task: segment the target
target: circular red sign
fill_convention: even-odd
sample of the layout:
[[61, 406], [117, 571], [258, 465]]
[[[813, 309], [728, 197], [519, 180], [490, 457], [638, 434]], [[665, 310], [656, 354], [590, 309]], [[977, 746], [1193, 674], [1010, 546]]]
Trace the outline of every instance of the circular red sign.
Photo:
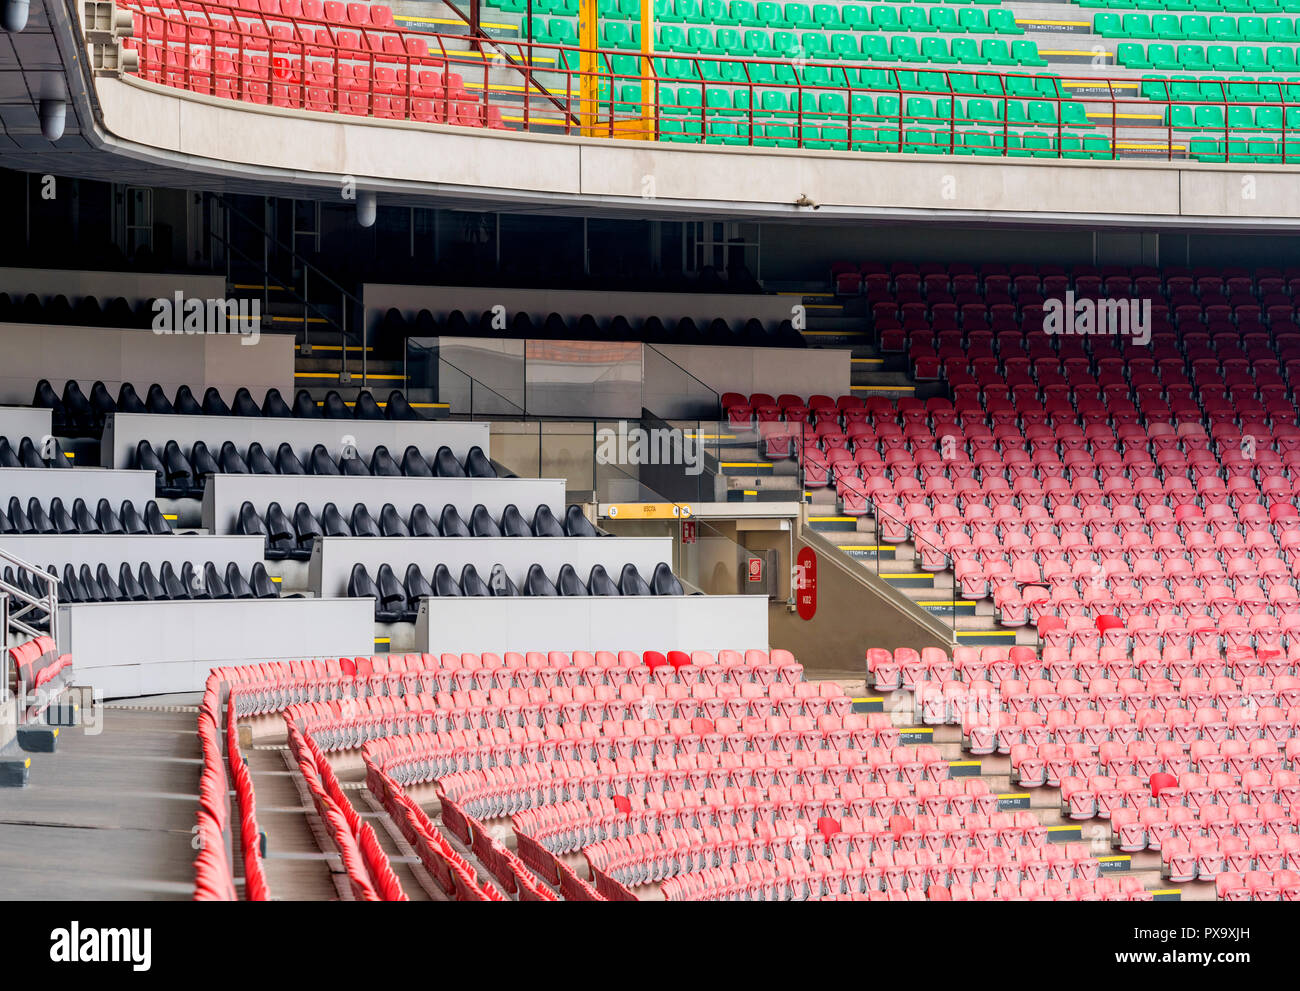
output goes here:
[[810, 620], [815, 616], [817, 601], [816, 582], [817, 559], [814, 551], [808, 547], [804, 547], [798, 552], [796, 564], [792, 577], [792, 592], [795, 598], [798, 615], [805, 621]]

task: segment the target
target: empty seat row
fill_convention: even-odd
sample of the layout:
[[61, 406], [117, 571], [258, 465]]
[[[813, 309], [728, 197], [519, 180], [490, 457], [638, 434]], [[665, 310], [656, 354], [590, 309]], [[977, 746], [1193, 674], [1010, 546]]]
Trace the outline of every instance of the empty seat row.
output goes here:
[[61, 444], [53, 437], [43, 438], [40, 446], [29, 437], [23, 437], [17, 441], [17, 450], [6, 437], [0, 435], [0, 468], [68, 468], [72, 466]]
[[291, 559], [308, 560], [316, 537], [589, 537], [600, 535], [576, 504], [567, 508], [563, 526], [544, 503], [535, 509], [530, 523], [513, 503], [505, 507], [498, 523], [482, 503], [473, 506], [467, 523], [455, 506], [449, 503], [444, 506], [436, 521], [421, 503], [414, 504], [406, 520], [390, 502], [380, 509], [377, 522], [364, 503], [356, 503], [346, 519], [333, 502], [326, 503], [317, 518], [306, 502], [299, 502], [290, 517], [277, 502], [270, 503], [264, 518], [250, 501], [244, 501], [235, 524], [235, 533], [265, 536], [267, 560]]
[[142, 515], [130, 500], [124, 500], [116, 511], [104, 497], [99, 500], [93, 513], [84, 499], [76, 497], [70, 511], [60, 497], [50, 499], [48, 513], [38, 498], [30, 497], [25, 510], [18, 496], [12, 496], [5, 512], [0, 512], [0, 534], [94, 534], [159, 535], [173, 533], [171, 525], [153, 500], [147, 501]]
[[259, 442], [251, 442], [243, 456], [231, 441], [222, 443], [218, 456], [214, 457], [204, 441], [194, 441], [187, 456], [175, 440], [167, 440], [160, 455], [147, 440], [137, 444], [134, 467], [154, 471], [158, 495], [167, 498], [200, 497], [204, 491], [207, 477], [218, 474], [257, 474], [465, 478], [494, 478], [498, 476], [490, 460], [478, 445], [470, 448], [463, 465], [446, 445], [441, 446], [430, 463], [414, 445], [408, 446], [400, 464], [393, 459], [384, 445], [376, 446], [367, 464], [355, 451], [346, 451], [337, 461], [323, 444], [314, 445], [305, 465], [298, 457], [293, 447], [286, 442], [279, 445], [273, 461]]
[[[60, 576], [58, 600], [62, 603], [98, 603], [144, 601], [193, 601], [262, 598], [279, 598], [278, 588], [261, 562], [254, 562], [246, 579], [237, 563], [231, 561], [222, 571], [211, 560], [198, 569], [190, 562], [184, 562], [178, 572], [170, 561], [164, 561], [156, 573], [147, 561], [135, 569], [125, 562], [119, 568], [115, 579], [107, 564], [100, 564], [93, 572], [87, 563], [77, 568], [71, 563], [65, 565]], [[59, 575], [52, 564], [47, 570], [52, 574]], [[9, 581], [10, 569], [6, 568], [5, 577]]]
[[416, 420], [423, 419], [399, 391], [392, 391], [382, 408], [368, 390], [362, 390], [351, 408], [336, 390], [331, 390], [320, 407], [305, 388], [298, 391], [292, 409], [283, 399], [278, 389], [268, 388], [262, 405], [258, 405], [247, 388], [241, 387], [236, 391], [232, 405], [227, 405], [217, 388], [209, 387], [199, 403], [188, 385], [180, 385], [171, 401], [158, 383], [151, 385], [144, 400], [139, 397], [131, 382], [122, 382], [115, 400], [102, 381], [95, 381], [87, 398], [76, 380], [68, 380], [60, 397], [46, 378], [37, 383], [32, 402], [32, 407], [52, 409], [54, 433], [67, 436], [85, 435], [96, 436], [102, 431], [105, 418], [115, 413], [304, 418]]
[[530, 566], [522, 588], [517, 587], [502, 564], [494, 565], [486, 582], [472, 564], [464, 565], [459, 582], [444, 564], [436, 565], [431, 584], [416, 564], [409, 565], [403, 580], [399, 580], [389, 564], [380, 564], [373, 581], [363, 563], [354, 565], [348, 584], [349, 597], [374, 597], [376, 622], [414, 622], [421, 598], [437, 596], [615, 596], [684, 595], [684, 589], [667, 563], [659, 562], [648, 584], [632, 563], [625, 564], [616, 583], [602, 565], [594, 565], [585, 583], [570, 564], [563, 564], [553, 583], [539, 563]]

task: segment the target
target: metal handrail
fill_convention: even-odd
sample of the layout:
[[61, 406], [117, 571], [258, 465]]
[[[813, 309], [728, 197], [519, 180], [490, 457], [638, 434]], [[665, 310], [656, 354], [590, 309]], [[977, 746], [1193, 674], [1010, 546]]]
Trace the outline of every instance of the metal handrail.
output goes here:
[[27, 617], [34, 622], [36, 610], [44, 610], [48, 623], [48, 635], [58, 643], [57, 618], [58, 596], [58, 579], [41, 568], [0, 549], [0, 565], [9, 565], [15, 569], [15, 575], [24, 571], [45, 588], [45, 594], [37, 598], [22, 588], [6, 581], [0, 576], [0, 591], [8, 596], [10, 605], [6, 635], [9, 630], [14, 630], [29, 640], [46, 634], [23, 618]]

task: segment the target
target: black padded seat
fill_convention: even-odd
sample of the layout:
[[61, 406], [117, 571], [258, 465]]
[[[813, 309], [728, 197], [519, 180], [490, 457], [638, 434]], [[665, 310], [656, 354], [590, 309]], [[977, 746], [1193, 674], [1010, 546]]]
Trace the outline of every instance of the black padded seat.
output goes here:
[[190, 598], [194, 600], [207, 600], [211, 598], [211, 594], [201, 573], [198, 573], [191, 562], [187, 561], [182, 564], [180, 575], [180, 581], [187, 590]]
[[564, 530], [548, 506], [540, 503], [535, 509], [532, 526], [533, 536], [542, 537], [564, 537]]
[[468, 537], [472, 535], [454, 505], [449, 503], [444, 506], [439, 519], [439, 531], [443, 537]]
[[464, 466], [466, 476], [474, 478], [497, 478], [497, 473], [490, 460], [478, 445], [470, 448], [466, 456]]
[[281, 560], [291, 557], [297, 548], [297, 535], [291, 520], [277, 500], [268, 506], [265, 521], [267, 531], [266, 550], [265, 557], [269, 560]]
[[[251, 473], [256, 474], [275, 474], [279, 473], [276, 465], [266, 453], [262, 445], [258, 442], [253, 442], [248, 445], [245, 461]], [[288, 453], [293, 453], [291, 448]]]
[[221, 446], [218, 457], [218, 463], [220, 471], [225, 474], [250, 474], [248, 465], [232, 441], [224, 441]]
[[[145, 522], [134, 505], [130, 500], [124, 500], [119, 509], [119, 517], [123, 532], [129, 535], [145, 535], [149, 532]], [[146, 505], [153, 505], [156, 509], [156, 504], [152, 500]]]
[[228, 600], [234, 597], [229, 587], [225, 582], [213, 562], [209, 561], [204, 564], [202, 575], [205, 587], [209, 597], [216, 600]]
[[436, 524], [429, 515], [423, 504], [418, 503], [412, 507], [409, 519], [409, 531], [412, 536], [419, 537], [435, 537], [440, 535]]
[[436, 477], [449, 478], [460, 478], [467, 477], [464, 468], [448, 446], [444, 445], [439, 447], [434, 457], [433, 470]]
[[144, 521], [149, 533], [157, 535], [169, 534], [173, 532], [170, 522], [164, 517], [156, 502], [151, 500], [146, 506]]
[[379, 622], [395, 622], [397, 618], [397, 611], [382, 608], [378, 589], [362, 563], [356, 563], [353, 568], [349, 580], [347, 590], [349, 598], [370, 597], [374, 600], [374, 610], [375, 620]]
[[295, 546], [289, 557], [299, 560], [308, 560], [311, 556], [312, 546], [315, 538], [323, 535], [322, 527], [313, 515], [305, 502], [299, 502], [295, 508], [293, 518], [293, 524], [295, 532]]
[[652, 595], [651, 589], [639, 573], [634, 564], [628, 562], [623, 568], [620, 576], [619, 585], [621, 594], [625, 596], [632, 595]]
[[21, 463], [18, 458], [17, 454], [6, 437], [0, 437], [0, 468], [14, 468], [21, 467]]
[[175, 601], [183, 601], [191, 598], [190, 589], [186, 584], [182, 582], [171, 561], [164, 561], [159, 568], [157, 580], [165, 591], [166, 598]]
[[74, 520], [60, 497], [55, 497], [51, 499], [49, 510], [49, 517], [57, 534], [74, 534], [79, 532]]
[[93, 420], [92, 406], [76, 380], [68, 380], [65, 385], [62, 397], [66, 429], [72, 434], [84, 434], [92, 428]]
[[188, 385], [180, 385], [177, 390], [173, 405], [175, 412], [182, 415], [202, 415], [204, 411], [202, 407], [195, 398]]
[[470, 523], [470, 533], [476, 537], [503, 537], [502, 531], [483, 504], [476, 504], [471, 512]]
[[464, 595], [479, 597], [488, 596], [492, 594], [490, 586], [483, 580], [472, 563], [468, 563], [463, 567], [460, 579], [460, 585]]
[[155, 474], [155, 492], [165, 497], [174, 497], [179, 494], [178, 490], [167, 482], [166, 470], [156, 452], [147, 441], [141, 440], [136, 446], [134, 466], [139, 469], [152, 470]]
[[579, 577], [572, 565], [567, 563], [562, 565], [557, 576], [556, 585], [560, 596], [585, 596], [589, 594], [586, 586]]
[[102, 498], [97, 502], [95, 518], [101, 533], [118, 535], [125, 533], [124, 527], [108, 499]]
[[386, 503], [380, 510], [379, 528], [382, 536], [389, 537], [407, 537], [411, 535], [406, 523], [391, 503]]
[[97, 433], [102, 430], [106, 418], [117, 412], [116, 403], [102, 381], [96, 381], [92, 387], [89, 399], [92, 420], [91, 425], [93, 430]]
[[146, 396], [145, 404], [147, 412], [151, 414], [170, 415], [176, 412], [175, 408], [164, 392], [160, 384], [155, 383], [150, 386]]
[[66, 418], [64, 406], [58, 394], [47, 379], [40, 379], [36, 385], [31, 406], [35, 408], [51, 409], [52, 413], [51, 423], [54, 430], [60, 432], [66, 429]]
[[347, 405], [339, 393], [335, 390], [330, 390], [327, 394], [324, 401], [323, 412], [325, 418], [334, 419], [352, 419], [352, 411]]
[[204, 414], [218, 416], [232, 416], [231, 410], [222, 397], [217, 387], [210, 387], [205, 391], [202, 406]]
[[34, 533], [43, 534], [50, 534], [58, 532], [46, 513], [39, 499], [33, 496], [28, 500], [27, 511], [27, 517]]
[[524, 583], [523, 594], [529, 596], [557, 596], [558, 592], [555, 585], [551, 581], [540, 564], [534, 564], [529, 567]]
[[191, 448], [190, 461], [193, 472], [194, 494], [201, 495], [203, 489], [206, 485], [207, 478], [220, 472], [220, 467], [203, 441], [195, 441]]
[[284, 400], [278, 389], [274, 388], [268, 388], [261, 409], [261, 414], [265, 417], [290, 418], [295, 414]]
[[685, 594], [684, 589], [680, 582], [672, 572], [670, 567], [666, 562], [661, 562], [656, 565], [650, 584], [654, 595], [674, 595], [679, 596]]
[[412, 445], [407, 447], [403, 455], [401, 466], [402, 474], [409, 477], [433, 477], [433, 471], [430, 466], [416, 446]]
[[[123, 601], [148, 601], [151, 597], [149, 593], [137, 579], [131, 568], [127, 563], [123, 563], [120, 567], [118, 575], [118, 584], [123, 596]], [[142, 571], [148, 565], [142, 565]], [[148, 577], [152, 578], [151, 570]]]
[[381, 611], [387, 613], [391, 612], [396, 618], [389, 622], [411, 621], [415, 618], [413, 613], [408, 609], [406, 593], [389, 564], [383, 563], [377, 570], [375, 583], [378, 593]]
[[373, 396], [368, 390], [363, 390], [359, 394], [353, 409], [354, 418], [366, 420], [384, 420], [384, 414], [378, 405]]
[[401, 467], [392, 457], [385, 445], [378, 445], [372, 453], [369, 469], [371, 475], [379, 477], [400, 477], [402, 473]]
[[292, 412], [294, 417], [301, 418], [319, 418], [321, 414], [318, 406], [308, 390], [300, 389], [296, 394]]
[[80, 584], [87, 595], [87, 600], [93, 602], [113, 601], [113, 598], [106, 594], [97, 581], [88, 564], [83, 563], [80, 568], [78, 576]]
[[459, 597], [463, 595], [462, 589], [445, 564], [440, 563], [434, 568], [432, 583], [435, 595], [441, 597]]
[[59, 598], [61, 602], [80, 603], [91, 601], [82, 585], [72, 564], [64, 564], [63, 572], [59, 584]]
[[279, 598], [279, 586], [270, 577], [262, 561], [256, 561], [250, 568], [249, 583], [255, 598]]
[[117, 413], [142, 414], [147, 412], [146, 406], [138, 395], [133, 385], [128, 382], [123, 382], [120, 387], [115, 405]]
[[235, 528], [235, 535], [258, 535], [266, 537], [267, 531], [265, 523], [251, 501], [246, 500], [242, 503], [236, 519]]
[[406, 594], [407, 610], [412, 614], [418, 613], [419, 599], [434, 596], [434, 591], [417, 564], [411, 563], [408, 567], [405, 574], [403, 583]]
[[251, 395], [250, 391], [245, 387], [240, 387], [236, 392], [231, 405], [231, 414], [236, 416], [253, 417], [262, 417], [263, 412]]
[[386, 418], [390, 420], [417, 420], [423, 418], [409, 403], [400, 391], [395, 390], [389, 394], [386, 404], [385, 411]]
[[354, 505], [350, 519], [350, 526], [354, 537], [380, 537], [380, 532], [379, 528], [363, 503], [358, 502]]
[[488, 583], [493, 596], [519, 596], [519, 592], [503, 565], [495, 564], [491, 569]]
[[594, 596], [616, 596], [621, 594], [617, 585], [608, 574], [602, 565], [596, 564], [591, 569], [587, 584], [589, 593]]
[[10, 532], [15, 534], [24, 535], [36, 532], [27, 514], [24, 510], [18, 497], [12, 495], [8, 504], [8, 516]]
[[224, 582], [232, 598], [241, 599], [250, 599], [255, 597], [251, 588], [240, 572], [238, 566], [235, 562], [229, 562], [225, 570]]
[[129, 597], [121, 588], [113, 578], [106, 564], [102, 563], [97, 567], [96, 579], [105, 601], [113, 601], [118, 602], [129, 601]]
[[516, 506], [512, 503], [507, 505], [503, 510], [500, 521], [500, 529], [505, 536], [514, 537], [523, 537], [532, 536], [532, 530]]
[[346, 520], [333, 502], [329, 502], [323, 507], [319, 522], [324, 536], [329, 537], [349, 537], [353, 535], [352, 531]]
[[594, 537], [599, 535], [597, 530], [583, 512], [581, 506], [575, 504], [567, 507], [564, 522], [564, 530], [566, 535], [572, 537]]
[[311, 451], [309, 459], [310, 474], [322, 476], [340, 476], [342, 472], [323, 444], [316, 444]]
[[188, 494], [197, 488], [194, 478], [193, 468], [175, 440], [168, 440], [164, 448], [162, 458], [165, 474], [166, 489], [173, 493], [173, 498]]
[[83, 498], [77, 496], [74, 500], [71, 512], [73, 520], [76, 525], [78, 534], [100, 534], [101, 530], [98, 523], [86, 504]]

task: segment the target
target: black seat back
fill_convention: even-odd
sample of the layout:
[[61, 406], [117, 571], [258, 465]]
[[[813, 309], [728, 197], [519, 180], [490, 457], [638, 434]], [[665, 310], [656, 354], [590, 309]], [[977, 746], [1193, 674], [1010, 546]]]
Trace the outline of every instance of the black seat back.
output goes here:
[[656, 565], [650, 584], [654, 595], [685, 595], [684, 589], [680, 582], [672, 572], [670, 567], [666, 562], [661, 562]]
[[619, 587], [622, 595], [648, 595], [652, 594], [649, 586], [641, 576], [633, 563], [627, 563], [623, 568], [620, 576]]
[[481, 578], [473, 564], [468, 563], [463, 567], [460, 579], [460, 585], [464, 596], [490, 596], [492, 592], [488, 584]]
[[557, 596], [558, 592], [555, 586], [551, 581], [540, 564], [532, 564], [528, 570], [523, 591], [524, 595], [533, 596]]
[[423, 504], [418, 503], [411, 508], [409, 524], [409, 531], [412, 536], [421, 537], [431, 537], [440, 535], [436, 523], [432, 520]]
[[432, 583], [435, 595], [442, 597], [452, 596], [457, 597], [462, 596], [462, 589], [445, 565], [440, 563], [435, 567]]
[[567, 507], [565, 514], [564, 527], [566, 535], [573, 537], [591, 537], [598, 536], [597, 530], [583, 512], [581, 506], [575, 504]]
[[333, 502], [329, 502], [323, 507], [319, 522], [324, 536], [328, 537], [353, 536], [351, 528]]
[[570, 563], [562, 565], [557, 576], [556, 585], [561, 596], [588, 596], [588, 590]]
[[454, 505], [447, 503], [443, 509], [439, 521], [439, 529], [443, 537], [470, 537], [470, 532]]
[[500, 528], [504, 535], [511, 537], [532, 536], [532, 530], [516, 506], [512, 503], [507, 505], [502, 512], [500, 523]]
[[476, 537], [502, 537], [502, 532], [483, 504], [476, 504], [471, 512], [470, 527], [471, 534]]
[[363, 503], [358, 502], [354, 505], [350, 519], [351, 530], [355, 537], [377, 537], [381, 535], [378, 527]]
[[565, 535], [563, 529], [548, 506], [540, 503], [535, 509], [532, 527], [533, 534], [538, 537], [561, 537]]
[[493, 596], [516, 596], [520, 593], [502, 564], [495, 564], [491, 570], [488, 583]]
[[608, 574], [602, 565], [597, 564], [592, 566], [587, 583], [589, 592], [592, 596], [616, 596], [621, 594], [617, 585]]
[[433, 465], [434, 474], [438, 477], [449, 478], [462, 478], [467, 476], [462, 464], [456, 459], [449, 446], [442, 445], [436, 452]]
[[411, 477], [433, 477], [433, 471], [416, 446], [412, 445], [407, 447], [404, 453], [401, 466], [402, 474]]
[[406, 523], [398, 513], [392, 503], [386, 503], [381, 509], [379, 524], [381, 534], [386, 537], [409, 537], [410, 533]]
[[478, 445], [469, 448], [464, 464], [465, 472], [469, 477], [480, 478], [497, 478], [497, 473], [490, 460]]

